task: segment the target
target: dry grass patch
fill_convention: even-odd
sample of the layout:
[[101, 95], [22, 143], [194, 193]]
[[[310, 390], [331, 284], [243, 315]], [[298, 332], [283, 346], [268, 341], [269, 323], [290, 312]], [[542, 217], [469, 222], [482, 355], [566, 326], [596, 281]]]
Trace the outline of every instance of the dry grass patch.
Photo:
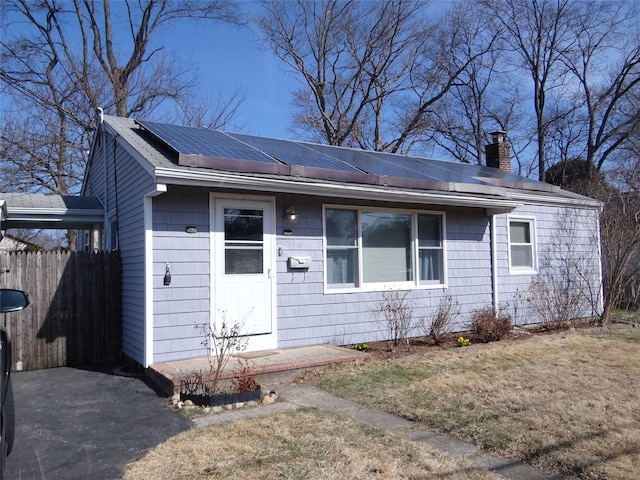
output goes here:
[[580, 332], [534, 337], [525, 341], [503, 342], [442, 351], [435, 355], [410, 357], [390, 362], [375, 361], [369, 364], [328, 371], [317, 381], [321, 387], [364, 404], [416, 421], [428, 427], [475, 443], [485, 449], [576, 478], [637, 479], [640, 465], [640, 329], [627, 329], [595, 335]]
[[129, 465], [123, 478], [127, 480], [166, 479], [199, 479], [203, 478], [232, 479], [256, 478], [265, 479], [404, 479], [468, 479], [485, 480], [501, 478], [495, 475], [470, 468], [469, 464], [418, 443], [411, 442], [398, 435], [386, 433], [350, 418], [314, 409], [304, 409], [256, 419], [233, 422], [185, 432], [160, 445], [140, 460]]

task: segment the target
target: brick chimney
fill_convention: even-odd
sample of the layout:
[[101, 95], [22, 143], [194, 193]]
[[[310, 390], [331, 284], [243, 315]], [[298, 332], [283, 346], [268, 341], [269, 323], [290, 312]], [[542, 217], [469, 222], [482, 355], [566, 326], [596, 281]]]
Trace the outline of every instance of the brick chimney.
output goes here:
[[511, 172], [510, 157], [510, 147], [505, 141], [506, 131], [497, 131], [491, 133], [494, 143], [486, 145], [485, 149], [486, 159], [486, 165], [490, 167], [497, 168], [506, 172]]

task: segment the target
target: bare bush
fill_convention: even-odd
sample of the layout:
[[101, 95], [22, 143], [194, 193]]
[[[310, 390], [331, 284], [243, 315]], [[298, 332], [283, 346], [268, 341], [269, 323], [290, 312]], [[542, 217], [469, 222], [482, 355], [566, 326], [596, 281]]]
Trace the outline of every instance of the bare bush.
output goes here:
[[433, 340], [436, 345], [440, 345], [444, 340], [447, 334], [451, 332], [454, 321], [459, 314], [459, 305], [457, 301], [454, 301], [450, 294], [440, 300], [438, 307], [429, 326], [425, 330], [428, 336]]
[[493, 307], [489, 306], [472, 311], [470, 329], [473, 334], [476, 341], [482, 343], [486, 343], [500, 340], [510, 333], [512, 329], [512, 316], [503, 311], [496, 312]]
[[209, 367], [208, 371], [201, 371], [193, 374], [182, 381], [181, 386], [184, 393], [196, 393], [206, 395], [216, 395], [221, 374], [232, 355], [246, 350], [250, 338], [245, 331], [245, 320], [230, 321], [227, 317], [227, 311], [221, 311], [221, 320], [195, 325], [204, 338], [201, 344], [206, 348]]
[[550, 282], [533, 280], [529, 289], [530, 295], [527, 300], [532, 307], [538, 318], [543, 329], [548, 330], [562, 330], [570, 328], [583, 311], [582, 300], [579, 295], [571, 291], [565, 286]]
[[403, 292], [396, 290], [385, 290], [376, 304], [372, 312], [378, 319], [378, 324], [380, 331], [384, 334], [388, 347], [393, 350], [397, 348], [403, 342], [408, 350], [410, 346], [409, 339], [410, 334], [414, 328], [413, 313], [413, 307], [407, 299], [407, 292]]
[[591, 214], [577, 209], [566, 209], [557, 215], [552, 235], [548, 243], [540, 253], [538, 274], [529, 286], [527, 302], [543, 328], [553, 330], [569, 328], [576, 321], [587, 317], [596, 318], [599, 314], [601, 299], [601, 283], [599, 258], [588, 248], [583, 245], [596, 246], [598, 242], [598, 233]]

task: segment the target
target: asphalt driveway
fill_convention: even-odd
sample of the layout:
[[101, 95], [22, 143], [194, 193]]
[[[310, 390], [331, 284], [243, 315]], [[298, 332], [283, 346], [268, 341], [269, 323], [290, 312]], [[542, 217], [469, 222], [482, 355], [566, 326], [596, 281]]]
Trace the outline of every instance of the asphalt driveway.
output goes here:
[[6, 478], [15, 480], [62, 479], [119, 479], [127, 463], [144, 455], [150, 448], [193, 426], [189, 420], [167, 407], [167, 400], [141, 379], [116, 376], [107, 371], [94, 371], [72, 368], [58, 368], [12, 374], [16, 409], [16, 433], [14, 449], [7, 461]]

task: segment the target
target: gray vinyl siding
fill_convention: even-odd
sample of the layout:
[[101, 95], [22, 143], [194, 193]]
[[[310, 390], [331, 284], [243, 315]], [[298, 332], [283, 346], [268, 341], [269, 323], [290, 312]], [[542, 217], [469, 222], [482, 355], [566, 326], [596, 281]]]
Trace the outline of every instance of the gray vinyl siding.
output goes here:
[[[276, 196], [276, 322], [279, 348], [323, 343], [346, 344], [383, 339], [383, 334], [373, 311], [381, 296], [380, 291], [340, 293], [325, 291], [322, 205], [374, 206], [401, 210], [414, 209], [444, 212], [446, 216], [446, 263], [448, 282], [446, 287], [410, 289], [407, 297], [416, 318], [422, 318], [428, 326], [442, 298], [451, 295], [460, 312], [454, 329], [461, 331], [468, 327], [472, 310], [493, 305], [491, 235], [490, 218], [483, 209], [394, 204], [383, 202], [362, 202], [281, 194]], [[204, 188], [169, 186], [169, 190], [153, 199], [153, 255], [154, 363], [205, 355], [206, 351], [201, 343], [203, 338], [196, 326], [210, 321], [210, 281], [209, 194], [218, 190]], [[597, 224], [596, 210], [532, 206], [519, 208], [509, 216], [535, 217], [538, 258], [557, 235], [559, 222], [565, 224], [567, 215], [575, 219], [574, 249], [590, 254], [594, 266], [599, 265], [597, 241], [593, 234]], [[527, 309], [527, 293], [534, 275], [514, 275], [509, 271], [508, 215], [497, 215], [496, 224], [499, 305], [513, 315], [514, 321], [520, 324], [538, 321]], [[289, 269], [287, 263], [289, 256], [311, 256], [313, 265], [306, 271]], [[281, 213], [292, 203], [299, 218], [295, 223], [286, 222]], [[163, 286], [166, 263], [171, 269], [171, 286]], [[187, 226], [196, 226], [197, 233], [186, 233]], [[418, 328], [412, 334], [420, 335], [425, 332]], [[291, 230], [292, 235], [284, 235], [284, 230]], [[254, 195], [269, 195], [263, 191]], [[252, 197], [245, 192], [242, 197]]]
[[[107, 134], [95, 147], [85, 180], [83, 194], [98, 196], [109, 211], [117, 208], [119, 245], [122, 262], [122, 344], [123, 354], [144, 365], [145, 313], [145, 271], [144, 267], [145, 255], [144, 228], [144, 196], [154, 188], [153, 179], [130, 154], [115, 143], [113, 135]], [[109, 173], [105, 188], [105, 156]], [[106, 156], [102, 151], [106, 146]]]
[[[589, 317], [600, 313], [602, 299], [601, 282], [601, 271], [598, 228], [599, 214], [597, 209], [528, 205], [517, 209], [509, 215], [501, 215], [497, 217], [497, 244], [499, 268], [498, 292], [501, 307], [512, 315], [515, 324], [532, 324], [541, 321], [532, 305], [534, 292], [531, 287], [533, 281], [552, 283], [556, 283], [558, 287], [566, 288], [566, 283], [579, 284], [579, 289], [587, 298], [582, 299], [583, 304], [582, 316]], [[536, 273], [521, 275], [509, 270], [508, 219], [520, 217], [535, 217], [536, 265]], [[563, 273], [568, 262], [578, 267], [580, 272], [573, 270], [567, 274]]]
[[[145, 266], [144, 211], [144, 198], [154, 187], [153, 179], [128, 153], [118, 146], [115, 153], [115, 163], [118, 187], [116, 200], [115, 189], [110, 189], [113, 195], [109, 201], [110, 208], [114, 208], [117, 202], [119, 248], [121, 252], [122, 266], [122, 315], [123, 329], [122, 348], [125, 355], [144, 365], [145, 313]], [[110, 142], [110, 149], [114, 144]]]
[[[92, 155], [87, 166], [87, 173], [83, 185], [83, 195], [97, 196], [105, 207], [105, 213], [108, 213], [115, 208], [116, 192], [116, 172], [121, 176], [120, 165], [116, 171], [115, 163], [117, 160], [114, 154], [114, 146], [115, 142], [114, 137], [110, 134], [104, 132], [96, 137], [96, 144], [93, 146]], [[107, 181], [105, 185], [105, 174]], [[118, 153], [122, 155], [123, 151]]]
[[[196, 327], [209, 322], [210, 300], [210, 262], [209, 193], [208, 189], [170, 186], [168, 192], [155, 198], [153, 202], [153, 243], [154, 247], [153, 264], [154, 331], [153, 362], [162, 362], [177, 358], [187, 358], [205, 355], [206, 351], [202, 343], [203, 338]], [[171, 286], [164, 286], [166, 263], [170, 263], [171, 277]], [[196, 226], [197, 233], [186, 233], [186, 226]]]
[[86, 170], [85, 177], [83, 183], [83, 195], [88, 196], [94, 196], [99, 198], [104, 206], [105, 200], [105, 187], [104, 180], [105, 176], [104, 161], [104, 140], [103, 135], [96, 136], [92, 151]]
[[[339, 204], [335, 199], [315, 199], [303, 205], [296, 204], [296, 210], [300, 218], [294, 226], [289, 225], [295, 234], [291, 236], [278, 235], [277, 244], [283, 247], [283, 256], [278, 258], [278, 346], [285, 347], [323, 343], [345, 344], [383, 339], [381, 330], [373, 310], [381, 297], [381, 292], [325, 293], [323, 270], [324, 263], [322, 217], [322, 203]], [[492, 305], [491, 280], [491, 256], [489, 240], [489, 222], [483, 209], [459, 209], [412, 205], [408, 206], [385, 204], [384, 207], [402, 209], [413, 208], [446, 212], [446, 237], [448, 280], [448, 288], [409, 289], [407, 299], [413, 308], [415, 317], [429, 317], [434, 312], [443, 296], [450, 295], [458, 301], [461, 314], [458, 320], [458, 329], [463, 329], [469, 312], [478, 307]], [[312, 267], [306, 272], [287, 270], [286, 258], [296, 255], [304, 255], [313, 257]], [[283, 226], [279, 225], [276, 231], [281, 232]]]

